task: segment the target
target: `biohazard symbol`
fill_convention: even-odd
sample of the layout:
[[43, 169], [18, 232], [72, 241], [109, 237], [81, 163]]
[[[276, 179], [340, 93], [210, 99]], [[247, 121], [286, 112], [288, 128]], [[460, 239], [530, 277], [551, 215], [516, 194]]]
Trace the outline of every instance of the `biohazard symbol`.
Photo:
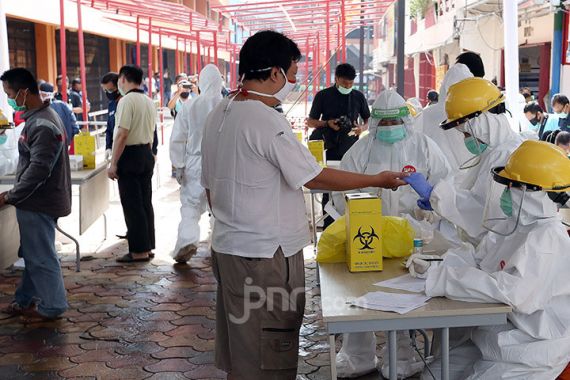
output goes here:
[[379, 237], [375, 232], [373, 228], [371, 226], [371, 232], [362, 232], [362, 227], [360, 227], [358, 231], [358, 233], [353, 240], [359, 239], [360, 243], [362, 244], [362, 248], [360, 248], [361, 250], [366, 249], [372, 249], [371, 244], [373, 243], [374, 239], [374, 238], [379, 239]]

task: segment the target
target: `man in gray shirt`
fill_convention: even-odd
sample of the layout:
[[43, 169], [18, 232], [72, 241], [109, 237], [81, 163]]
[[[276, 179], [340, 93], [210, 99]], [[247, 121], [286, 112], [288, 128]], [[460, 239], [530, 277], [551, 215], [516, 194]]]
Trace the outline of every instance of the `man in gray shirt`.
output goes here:
[[59, 261], [55, 249], [55, 230], [57, 218], [69, 215], [71, 211], [71, 184], [69, 160], [66, 145], [65, 129], [56, 112], [46, 103], [42, 102], [36, 80], [28, 70], [21, 68], [5, 71], [0, 78], [9, 103], [15, 111], [24, 111], [23, 117], [26, 123], [18, 143], [19, 159], [16, 175], [16, 181], [13, 189], [0, 195], [0, 207], [9, 204], [15, 206], [20, 234], [20, 254], [26, 263], [22, 279], [15, 293], [15, 300], [4, 312], [48, 319], [56, 318], [68, 308], [66, 293]]

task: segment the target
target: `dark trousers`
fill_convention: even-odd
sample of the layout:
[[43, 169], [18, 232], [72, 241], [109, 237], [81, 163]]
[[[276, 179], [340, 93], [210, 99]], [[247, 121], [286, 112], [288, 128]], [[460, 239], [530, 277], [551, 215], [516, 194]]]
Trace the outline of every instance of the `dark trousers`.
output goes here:
[[118, 182], [120, 197], [128, 233], [128, 237], [129, 252], [134, 253], [142, 253], [147, 252], [155, 248], [154, 213], [152, 203], [152, 186], [151, 182], [153, 173], [154, 163], [154, 158], [152, 154], [150, 144], [142, 145], [126, 146], [124, 151], [118, 163]]

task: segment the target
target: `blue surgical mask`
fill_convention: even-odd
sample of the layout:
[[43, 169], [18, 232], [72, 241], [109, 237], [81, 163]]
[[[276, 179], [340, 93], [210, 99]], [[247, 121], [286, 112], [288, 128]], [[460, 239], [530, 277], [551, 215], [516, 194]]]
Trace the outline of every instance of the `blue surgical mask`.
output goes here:
[[5, 134], [7, 133], [2, 133], [4, 134], [0, 134], [0, 145], [1, 145], [5, 144], [8, 138], [9, 137]]
[[407, 135], [406, 129], [404, 124], [397, 124], [399, 125], [385, 126], [378, 126], [376, 133], [376, 138], [381, 141], [389, 144], [393, 144], [404, 139]]
[[513, 204], [511, 192], [509, 188], [505, 188], [500, 198], [500, 205], [501, 209], [506, 216], [510, 217], [512, 216], [513, 208]]
[[468, 151], [472, 154], [476, 156], [480, 155], [481, 154], [487, 149], [488, 145], [484, 143], [477, 141], [475, 137], [471, 136], [464, 139], [464, 143]]
[[351, 93], [354, 87], [346, 88], [342, 86], [338, 85], [337, 88], [340, 93], [344, 95], [347, 95]]

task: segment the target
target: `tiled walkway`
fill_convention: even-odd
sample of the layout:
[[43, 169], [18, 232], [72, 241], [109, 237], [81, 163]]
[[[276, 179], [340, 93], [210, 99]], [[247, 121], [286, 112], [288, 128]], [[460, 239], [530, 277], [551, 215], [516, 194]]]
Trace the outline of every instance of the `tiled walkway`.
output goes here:
[[[81, 272], [74, 272], [74, 257], [70, 253], [63, 258], [64, 275], [70, 308], [60, 320], [47, 323], [28, 323], [21, 319], [0, 314], [0, 379], [184, 379], [220, 379], [226, 376], [213, 366], [215, 285], [206, 243], [201, 246], [197, 256], [192, 259], [189, 265], [175, 265], [169, 254], [174, 245], [179, 219], [179, 199], [177, 182], [169, 178], [170, 168], [166, 146], [161, 146], [159, 157], [161, 170], [160, 187], [154, 196], [157, 237], [156, 258], [150, 263], [120, 264], [115, 262], [115, 258], [127, 252], [126, 242], [118, 240], [113, 234], [125, 232], [121, 209], [115, 191], [108, 213], [110, 239], [100, 248], [102, 223], [98, 222], [81, 240], [84, 259]], [[315, 280], [316, 272], [312, 254], [312, 247], [308, 247], [306, 253], [307, 302], [299, 355], [299, 377], [304, 380], [330, 379], [329, 344], [319, 315], [320, 305], [319, 291]], [[0, 272], [0, 307], [4, 307], [11, 301], [20, 273], [6, 270]], [[61, 221], [70, 232], [76, 227], [71, 217]], [[73, 253], [73, 246], [66, 244], [63, 251]], [[365, 379], [377, 379], [380, 375], [376, 374]]]

